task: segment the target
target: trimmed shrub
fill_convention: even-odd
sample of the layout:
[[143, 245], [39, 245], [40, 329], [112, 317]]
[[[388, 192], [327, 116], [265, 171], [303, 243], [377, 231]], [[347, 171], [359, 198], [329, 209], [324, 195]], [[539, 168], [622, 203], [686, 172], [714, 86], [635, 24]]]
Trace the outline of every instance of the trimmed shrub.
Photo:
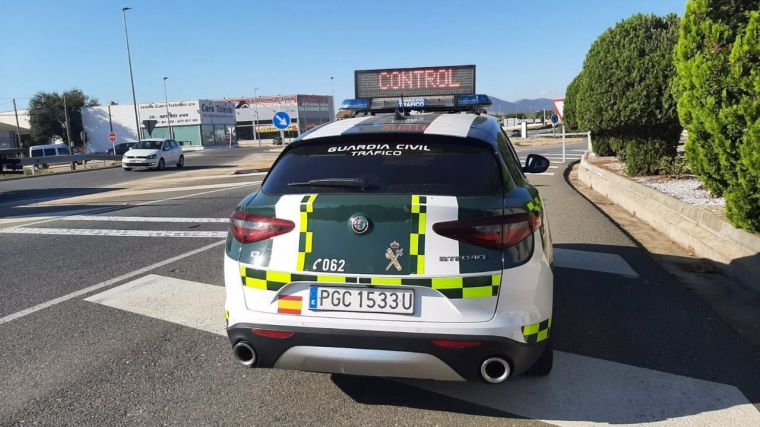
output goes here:
[[[591, 131], [594, 150], [598, 155], [616, 155], [625, 160], [632, 171], [657, 171], [662, 156], [673, 158], [681, 130], [670, 85], [675, 69], [673, 65], [673, 51], [678, 35], [678, 18], [672, 14], [665, 17], [638, 14], [621, 22], [601, 35], [592, 45], [584, 62], [583, 70], [568, 88], [566, 100], [572, 107], [573, 120], [579, 129]], [[639, 147], [628, 148], [631, 144]]]

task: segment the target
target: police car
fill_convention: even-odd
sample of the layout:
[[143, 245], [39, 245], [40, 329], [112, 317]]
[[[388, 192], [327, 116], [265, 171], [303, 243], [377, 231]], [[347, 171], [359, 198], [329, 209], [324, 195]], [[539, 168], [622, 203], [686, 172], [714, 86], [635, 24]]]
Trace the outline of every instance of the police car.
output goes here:
[[545, 172], [550, 162], [541, 156], [529, 155], [524, 166], [495, 118], [479, 113], [491, 102], [486, 95], [453, 96], [441, 107], [433, 102], [427, 107], [416, 105], [419, 114], [409, 114], [401, 100], [397, 111], [365, 99], [346, 101], [343, 106], [360, 113], [357, 117], [326, 124], [303, 135], [284, 149], [257, 192], [244, 198], [232, 215], [224, 260], [227, 332], [236, 357], [244, 366], [392, 377], [499, 382], [520, 374], [547, 375], [552, 367], [551, 337], [553, 292], [552, 247], [548, 221], [537, 189], [528, 182], [525, 174]]

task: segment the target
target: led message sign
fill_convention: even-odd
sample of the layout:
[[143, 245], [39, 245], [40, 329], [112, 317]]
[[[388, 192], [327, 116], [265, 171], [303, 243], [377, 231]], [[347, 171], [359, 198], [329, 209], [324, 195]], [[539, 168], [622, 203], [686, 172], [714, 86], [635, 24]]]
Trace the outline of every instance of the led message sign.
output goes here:
[[415, 97], [443, 95], [475, 94], [475, 65], [428, 67], [370, 70], [355, 70], [355, 92], [356, 98], [374, 98], [397, 97]]

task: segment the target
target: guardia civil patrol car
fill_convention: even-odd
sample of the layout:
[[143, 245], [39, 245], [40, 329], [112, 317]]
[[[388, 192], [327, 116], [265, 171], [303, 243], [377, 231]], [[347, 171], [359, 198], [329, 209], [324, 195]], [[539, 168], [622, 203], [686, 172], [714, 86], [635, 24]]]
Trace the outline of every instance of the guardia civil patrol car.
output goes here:
[[491, 102], [485, 95], [453, 96], [446, 108], [422, 108], [416, 100], [417, 115], [404, 111], [386, 107], [374, 109], [366, 100], [345, 101], [344, 107], [358, 111], [357, 117], [326, 124], [303, 135], [284, 149], [258, 190], [241, 201], [232, 216], [224, 261], [227, 331], [236, 358], [246, 366], [375, 376], [499, 382], [520, 374], [547, 375], [553, 366], [551, 336], [553, 293], [552, 248], [548, 221], [538, 190], [527, 181], [525, 173], [543, 173], [550, 163], [545, 158], [531, 154], [522, 166], [507, 136], [494, 118], [480, 113]]

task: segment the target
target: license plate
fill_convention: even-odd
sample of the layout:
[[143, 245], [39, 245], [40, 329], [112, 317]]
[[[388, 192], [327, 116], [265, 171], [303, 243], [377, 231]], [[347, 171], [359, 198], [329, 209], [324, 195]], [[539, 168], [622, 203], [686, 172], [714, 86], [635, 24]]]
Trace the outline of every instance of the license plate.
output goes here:
[[310, 289], [309, 306], [311, 310], [354, 312], [388, 313], [397, 314], [414, 314], [414, 291], [410, 289], [363, 288], [333, 287], [312, 286]]

